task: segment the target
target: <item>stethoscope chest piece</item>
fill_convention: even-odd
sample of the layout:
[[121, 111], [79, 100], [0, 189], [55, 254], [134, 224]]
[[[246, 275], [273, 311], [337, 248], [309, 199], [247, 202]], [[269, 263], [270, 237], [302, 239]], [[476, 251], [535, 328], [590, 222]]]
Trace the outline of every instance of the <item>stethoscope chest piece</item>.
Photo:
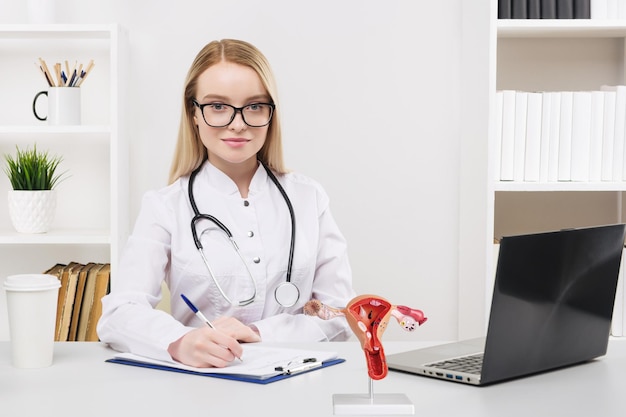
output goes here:
[[297, 286], [291, 282], [283, 282], [275, 289], [275, 298], [279, 305], [283, 307], [290, 307], [294, 306], [297, 302], [300, 294]]

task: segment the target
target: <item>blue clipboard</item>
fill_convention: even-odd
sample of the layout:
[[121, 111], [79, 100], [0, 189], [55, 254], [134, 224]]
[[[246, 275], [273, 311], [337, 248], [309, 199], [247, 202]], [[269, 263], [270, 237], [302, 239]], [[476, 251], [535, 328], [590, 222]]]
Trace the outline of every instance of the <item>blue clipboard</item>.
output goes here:
[[191, 370], [183, 369], [161, 365], [138, 361], [120, 358], [111, 358], [104, 361], [107, 362], [153, 369], [189, 374], [217, 378], [261, 384], [267, 384], [289, 378], [299, 375], [319, 370], [331, 366], [345, 362], [345, 359], [339, 358], [322, 362], [321, 366], [290, 374], [286, 373], [282, 373], [266, 378], [253, 377], [244, 375], [230, 374], [212, 373], [198, 372]]

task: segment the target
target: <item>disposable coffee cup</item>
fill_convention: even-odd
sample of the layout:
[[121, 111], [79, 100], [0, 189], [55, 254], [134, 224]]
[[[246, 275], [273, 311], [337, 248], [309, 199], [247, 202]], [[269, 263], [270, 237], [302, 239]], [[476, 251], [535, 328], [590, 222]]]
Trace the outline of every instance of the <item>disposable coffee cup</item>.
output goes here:
[[[42, 91], [36, 94], [33, 100], [32, 110], [35, 116], [38, 120], [45, 121], [50, 125], [81, 125], [81, 92], [80, 87], [50, 87], [48, 91]], [[47, 115], [42, 115], [37, 111], [38, 105], [38, 100], [43, 96], [47, 96]]]
[[6, 292], [12, 360], [13, 366], [19, 368], [41, 368], [50, 366], [53, 360], [54, 340], [56, 321], [57, 302], [60, 282], [57, 277], [46, 274], [23, 274], [8, 276], [3, 283]]

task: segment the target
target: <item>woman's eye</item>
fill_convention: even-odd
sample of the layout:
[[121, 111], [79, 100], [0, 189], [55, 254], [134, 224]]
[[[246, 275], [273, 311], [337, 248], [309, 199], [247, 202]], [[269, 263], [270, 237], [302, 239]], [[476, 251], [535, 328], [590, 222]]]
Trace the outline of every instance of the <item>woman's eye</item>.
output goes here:
[[221, 111], [225, 110], [225, 106], [223, 104], [217, 103], [213, 103], [208, 106], [211, 107], [212, 110], [217, 111]]
[[247, 110], [252, 111], [259, 111], [264, 107], [262, 106], [264, 105], [255, 103], [256, 104], [251, 104], [247, 106]]

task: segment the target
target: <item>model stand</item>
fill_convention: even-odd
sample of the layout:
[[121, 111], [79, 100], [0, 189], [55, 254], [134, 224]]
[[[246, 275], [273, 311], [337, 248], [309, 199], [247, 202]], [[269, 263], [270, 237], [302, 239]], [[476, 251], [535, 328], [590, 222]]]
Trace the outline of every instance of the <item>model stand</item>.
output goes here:
[[415, 412], [414, 405], [405, 394], [399, 393], [382, 393], [375, 394], [373, 391], [373, 380], [369, 378], [369, 394], [333, 394], [333, 413], [336, 415], [361, 415], [365, 416], [374, 415], [414, 415]]

